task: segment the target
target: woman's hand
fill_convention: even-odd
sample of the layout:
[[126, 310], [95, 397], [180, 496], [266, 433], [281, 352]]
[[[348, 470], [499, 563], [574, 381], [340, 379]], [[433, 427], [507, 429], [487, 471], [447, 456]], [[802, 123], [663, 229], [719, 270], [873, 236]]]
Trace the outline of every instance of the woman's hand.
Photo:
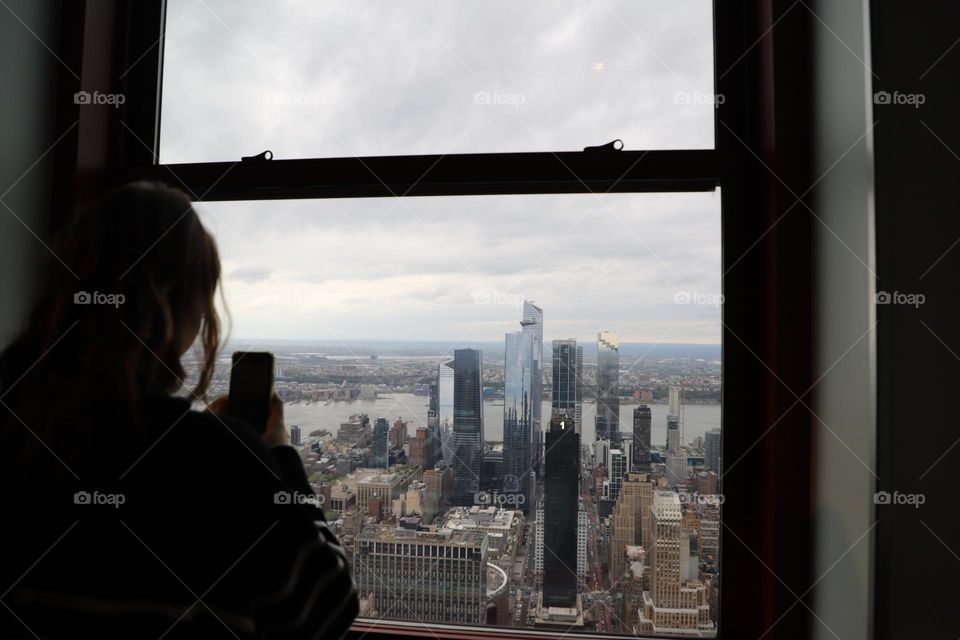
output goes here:
[[[260, 435], [267, 447], [285, 446], [290, 444], [289, 437], [284, 424], [283, 411], [283, 401], [275, 391], [271, 398], [271, 405], [265, 432]], [[228, 396], [223, 395], [208, 404], [208, 410], [217, 415], [228, 415]]]
[[290, 444], [289, 436], [284, 424], [283, 407], [283, 401], [275, 391], [271, 398], [271, 406], [268, 418], [266, 431], [261, 436], [268, 447], [285, 446]]

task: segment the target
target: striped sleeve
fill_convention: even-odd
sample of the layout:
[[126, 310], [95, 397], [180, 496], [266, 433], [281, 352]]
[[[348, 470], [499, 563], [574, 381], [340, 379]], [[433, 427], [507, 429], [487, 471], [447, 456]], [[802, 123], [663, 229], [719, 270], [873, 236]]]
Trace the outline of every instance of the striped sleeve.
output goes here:
[[325, 522], [317, 522], [318, 535], [305, 543], [298, 549], [289, 568], [286, 578], [277, 589], [251, 602], [251, 610], [261, 637], [271, 640], [289, 638], [340, 638], [346, 633], [359, 610], [357, 593], [344, 549]]

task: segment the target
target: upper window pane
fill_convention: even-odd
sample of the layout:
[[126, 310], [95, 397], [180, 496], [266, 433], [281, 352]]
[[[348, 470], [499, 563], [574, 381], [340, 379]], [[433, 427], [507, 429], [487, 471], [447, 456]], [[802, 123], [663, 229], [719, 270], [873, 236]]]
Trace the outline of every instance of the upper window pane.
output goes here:
[[700, 149], [714, 146], [713, 16], [711, 0], [487, 0], [483, 2], [410, 0], [319, 1], [168, 0], [164, 53], [160, 158], [163, 163], [229, 161], [270, 148], [280, 158], [542, 151], [575, 151], [620, 137], [628, 149]]

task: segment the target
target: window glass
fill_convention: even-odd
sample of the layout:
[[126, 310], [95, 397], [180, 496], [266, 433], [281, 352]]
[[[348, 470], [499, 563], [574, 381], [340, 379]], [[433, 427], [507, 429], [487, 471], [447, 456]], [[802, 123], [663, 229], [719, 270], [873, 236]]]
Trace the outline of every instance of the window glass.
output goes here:
[[312, 483], [353, 562], [365, 617], [423, 622], [577, 630], [642, 635], [714, 635], [719, 601], [719, 519], [721, 502], [721, 308], [720, 197], [718, 193], [495, 196], [203, 203], [196, 205], [220, 249], [232, 330], [211, 393], [227, 393], [232, 350], [267, 350], [276, 354], [276, 388], [285, 401], [286, 423]]
[[620, 137], [628, 149], [713, 149], [715, 103], [713, 76], [712, 3], [708, 0], [490, 0], [483, 1], [369, 0], [350, 2], [277, 0], [267, 3], [248, 0], [168, 0], [164, 50], [160, 158], [163, 163], [231, 161], [271, 148], [277, 158], [294, 158], [537, 151], [576, 151]]

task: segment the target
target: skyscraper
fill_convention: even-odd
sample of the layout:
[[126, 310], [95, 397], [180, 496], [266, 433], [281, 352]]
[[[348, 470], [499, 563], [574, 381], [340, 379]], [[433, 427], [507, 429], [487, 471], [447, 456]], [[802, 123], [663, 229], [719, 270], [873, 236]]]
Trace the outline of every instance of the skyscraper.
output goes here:
[[503, 426], [504, 448], [504, 474], [501, 491], [522, 494], [524, 498], [522, 507], [525, 512], [532, 506], [531, 482], [535, 461], [533, 457], [533, 416], [532, 391], [534, 370], [533, 353], [533, 333], [518, 331], [505, 334], [504, 398], [504, 421]]
[[410, 447], [409, 460], [410, 464], [420, 467], [425, 470], [432, 469], [438, 461], [436, 457], [437, 450], [434, 444], [434, 437], [432, 427], [418, 427], [414, 436], [410, 441], [409, 449]]
[[649, 471], [650, 465], [651, 433], [652, 416], [650, 407], [646, 405], [640, 405], [633, 410], [633, 469], [639, 471]]
[[[521, 332], [529, 335], [532, 342], [532, 361], [530, 402], [532, 407], [531, 432], [533, 444], [532, 449], [533, 465], [536, 479], [541, 477], [543, 448], [542, 408], [543, 310], [525, 299], [523, 307], [523, 313], [521, 323]], [[535, 487], [531, 487], [532, 495], [536, 495]]]
[[718, 476], [721, 472], [722, 440], [722, 434], [720, 428], [715, 428], [706, 432], [705, 436], [704, 451], [705, 457], [704, 461], [706, 469], [717, 472]]
[[453, 455], [454, 487], [453, 504], [459, 506], [469, 506], [474, 504], [475, 493], [479, 492], [483, 442], [482, 361], [481, 351], [473, 349], [459, 349], [454, 351], [453, 372], [453, 415], [454, 447]]
[[439, 388], [438, 381], [435, 380], [429, 384], [428, 418], [433, 417], [437, 417], [439, 414]]
[[386, 418], [380, 417], [375, 420], [373, 435], [373, 458], [370, 465], [375, 468], [387, 468], [389, 459], [388, 454], [388, 438], [389, 424]]
[[679, 417], [681, 415], [682, 393], [682, 388], [678, 386], [671, 386], [669, 389], [669, 398], [668, 413]]
[[546, 435], [546, 455], [544, 465], [544, 545], [543, 604], [547, 607], [575, 607], [577, 600], [577, 575], [574, 569], [577, 565], [578, 508], [580, 465], [580, 437], [572, 426], [566, 425], [561, 416], [555, 416]]
[[553, 340], [552, 347], [552, 410], [554, 414], [564, 414], [573, 417], [576, 432], [582, 435], [582, 347], [578, 347], [575, 339]]
[[675, 415], [667, 415], [667, 439], [666, 446], [667, 452], [675, 452], [680, 450], [682, 444], [680, 434], [680, 424], [679, 417]]
[[454, 393], [454, 361], [449, 361], [438, 365], [436, 389], [436, 412], [437, 428], [441, 445], [441, 458], [451, 465], [453, 464], [453, 447], [451, 431], [453, 427]]
[[299, 446], [301, 443], [302, 434], [301, 427], [297, 425], [292, 425], [290, 428], [290, 444], [293, 446]]
[[616, 583], [624, 574], [627, 568], [625, 561], [626, 547], [646, 543], [642, 542], [644, 528], [649, 528], [649, 521], [644, 522], [644, 510], [649, 511], [652, 506], [653, 485], [646, 473], [634, 473], [630, 472], [624, 479], [617, 501], [610, 518], [610, 574], [612, 583]]
[[596, 431], [596, 437], [610, 440], [616, 443], [619, 439], [619, 389], [618, 385], [619, 369], [619, 338], [617, 334], [609, 332], [600, 332], [598, 336], [597, 371], [597, 414], [595, 419]]
[[394, 423], [389, 433], [390, 449], [402, 449], [407, 439], [407, 423], [402, 420], [402, 418], [398, 418]]
[[625, 449], [619, 448], [614, 448], [609, 450], [608, 459], [609, 494], [607, 497], [612, 501], [616, 501], [623, 483], [623, 478], [629, 470], [629, 465], [630, 455]]
[[353, 567], [358, 591], [366, 596], [372, 593], [376, 616], [381, 618], [478, 625], [486, 620], [488, 536], [482, 532], [441, 530], [436, 532], [419, 532], [397, 529], [366, 531], [357, 536]]
[[683, 635], [683, 630], [690, 630], [689, 635], [699, 637], [715, 637], [716, 629], [711, 619], [705, 584], [688, 578], [692, 571], [690, 564], [690, 536], [688, 531], [684, 531], [681, 505], [678, 494], [672, 491], [656, 490], [653, 495], [651, 526], [651, 542], [648, 548], [650, 572], [650, 590], [643, 593], [643, 603], [638, 622], [638, 630], [641, 635]]
[[687, 452], [681, 449], [666, 453], [666, 477], [668, 483], [672, 488], [686, 483], [689, 473]]

